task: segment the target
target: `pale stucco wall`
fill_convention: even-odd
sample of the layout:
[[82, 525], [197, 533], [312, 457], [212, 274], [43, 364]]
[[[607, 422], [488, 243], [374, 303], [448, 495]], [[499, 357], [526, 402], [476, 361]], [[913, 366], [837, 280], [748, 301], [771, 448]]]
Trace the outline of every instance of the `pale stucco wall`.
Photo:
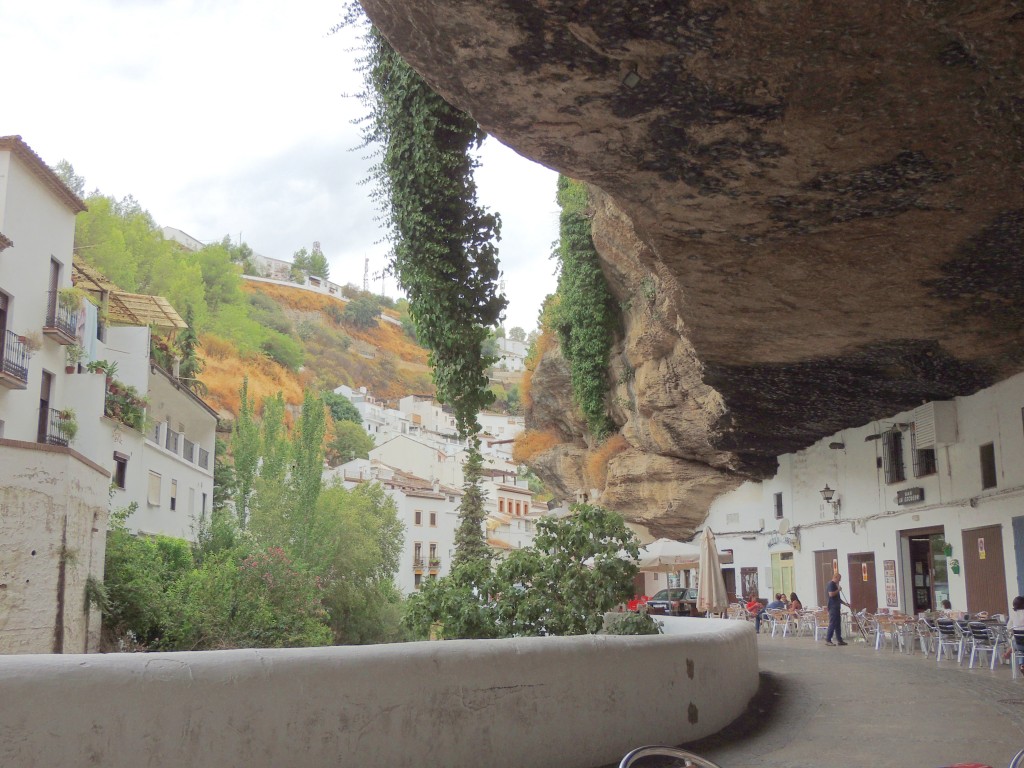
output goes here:
[[[99, 612], [85, 610], [85, 583], [90, 574], [102, 581], [109, 476], [99, 468], [86, 463], [68, 449], [0, 440], [0, 540], [3, 552], [0, 561], [0, 653], [52, 653], [62, 645], [65, 653], [80, 653], [98, 648], [100, 621]], [[64, 585], [60, 587], [62, 552], [64, 561]], [[63, 617], [58, 611], [63, 600]]]
[[100, 765], [110, 768], [149, 765], [201, 768], [329, 768], [388, 766], [586, 768], [617, 761], [632, 747], [652, 742], [681, 743], [719, 731], [743, 710], [759, 684], [756, 640], [748, 623], [692, 619], [683, 634], [641, 637], [595, 636], [476, 641], [427, 642], [381, 646], [94, 656], [0, 657], [0, 684], [5, 704], [0, 709], [0, 764], [22, 767]]

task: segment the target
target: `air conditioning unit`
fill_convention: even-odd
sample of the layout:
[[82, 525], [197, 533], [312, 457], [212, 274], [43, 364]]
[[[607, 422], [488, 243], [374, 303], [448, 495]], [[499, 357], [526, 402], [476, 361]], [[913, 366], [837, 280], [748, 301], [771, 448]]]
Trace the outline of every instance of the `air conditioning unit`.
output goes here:
[[927, 403], [914, 409], [914, 443], [917, 449], [933, 448], [940, 445], [957, 443], [957, 413], [955, 401], [939, 401]]

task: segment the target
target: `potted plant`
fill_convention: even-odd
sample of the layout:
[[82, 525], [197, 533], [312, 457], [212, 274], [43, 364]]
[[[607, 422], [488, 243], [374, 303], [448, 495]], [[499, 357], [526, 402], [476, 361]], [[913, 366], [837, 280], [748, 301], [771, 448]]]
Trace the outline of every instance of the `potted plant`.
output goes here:
[[42, 346], [42, 339], [41, 334], [34, 332], [19, 336], [19, 340], [25, 347], [29, 356], [40, 350]]
[[74, 373], [78, 365], [85, 355], [85, 350], [80, 344], [73, 344], [65, 347], [66, 367], [66, 373]]
[[74, 287], [58, 289], [58, 301], [63, 309], [73, 312], [78, 310], [83, 299], [91, 302], [96, 303], [92, 296], [82, 288]]
[[78, 425], [75, 411], [71, 408], [65, 408], [58, 412], [61, 422], [62, 431], [67, 438], [69, 444], [74, 441], [78, 430]]
[[87, 371], [93, 373], [100, 373], [105, 375], [107, 380], [108, 384], [115, 378], [117, 371], [117, 363], [104, 360], [95, 360], [89, 362], [86, 366]]

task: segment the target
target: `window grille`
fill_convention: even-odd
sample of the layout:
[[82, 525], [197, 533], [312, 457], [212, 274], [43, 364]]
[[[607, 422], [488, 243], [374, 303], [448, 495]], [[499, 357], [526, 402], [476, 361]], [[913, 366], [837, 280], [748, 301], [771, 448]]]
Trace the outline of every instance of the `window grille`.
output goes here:
[[171, 429], [168, 424], [166, 431], [165, 448], [173, 453], [177, 455], [179, 442], [179, 433]]
[[991, 443], [980, 446], [980, 454], [982, 489], [996, 488], [997, 484], [997, 477], [994, 448], [994, 444]]
[[195, 460], [195, 444], [186, 438], [183, 438], [183, 458], [193, 464]]
[[898, 428], [894, 427], [882, 434], [883, 452], [883, 468], [885, 475], [885, 481], [890, 484], [906, 480], [904, 465], [902, 433]]
[[911, 434], [911, 447], [913, 462], [914, 477], [921, 477], [936, 474], [937, 469], [935, 448], [918, 448], [916, 442], [917, 429], [915, 424], [915, 428]]

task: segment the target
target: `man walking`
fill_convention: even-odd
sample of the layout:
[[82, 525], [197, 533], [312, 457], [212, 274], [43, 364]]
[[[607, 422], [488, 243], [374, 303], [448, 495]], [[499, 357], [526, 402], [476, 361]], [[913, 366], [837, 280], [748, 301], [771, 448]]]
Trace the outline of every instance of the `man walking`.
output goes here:
[[[848, 644], [842, 639], [841, 626], [841, 608], [842, 604], [850, 605], [842, 600], [840, 590], [841, 574], [836, 572], [826, 588], [828, 596], [827, 608], [829, 615], [829, 624], [825, 644], [831, 646], [836, 645], [845, 646]], [[836, 643], [831, 642], [834, 635], [836, 639]]]

